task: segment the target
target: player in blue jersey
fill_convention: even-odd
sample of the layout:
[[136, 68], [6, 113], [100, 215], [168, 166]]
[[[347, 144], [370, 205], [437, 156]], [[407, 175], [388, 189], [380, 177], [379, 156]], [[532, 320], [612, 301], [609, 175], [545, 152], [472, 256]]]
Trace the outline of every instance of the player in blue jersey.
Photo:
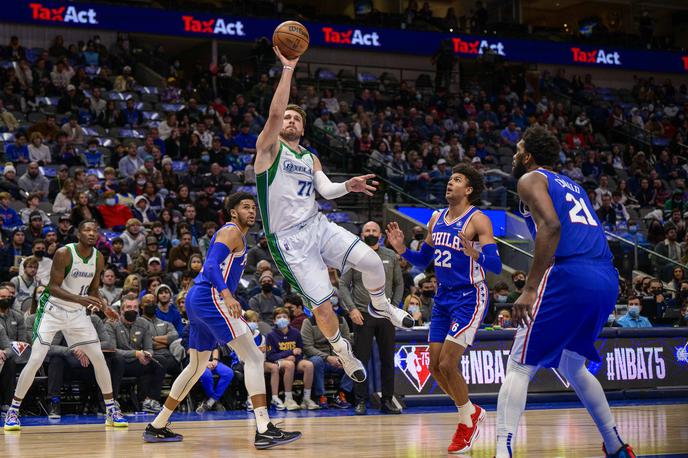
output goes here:
[[540, 367], [557, 368], [566, 377], [595, 422], [604, 440], [603, 449], [607, 457], [624, 458], [636, 457], [631, 447], [624, 443], [617, 430], [611, 411], [600, 383], [585, 367], [585, 358], [600, 363], [600, 357], [594, 345], [596, 338], [613, 310], [618, 293], [618, 274], [612, 263], [612, 258], [603, 229], [583, 188], [568, 178], [551, 171], [551, 167], [559, 160], [560, 145], [556, 137], [545, 129], [538, 126], [528, 129], [519, 143], [513, 161], [513, 173], [518, 182], [518, 192], [522, 205], [522, 211], [535, 240], [534, 259], [523, 291], [513, 306], [512, 319], [519, 325], [509, 359], [506, 377], [498, 396], [497, 435], [497, 458], [511, 458], [519, 420], [525, 406], [529, 382]]
[[387, 230], [387, 238], [394, 249], [412, 264], [424, 268], [434, 259], [434, 269], [439, 285], [432, 312], [429, 335], [431, 372], [441, 388], [452, 398], [458, 408], [459, 418], [456, 432], [448, 449], [449, 453], [466, 453], [478, 437], [480, 424], [485, 416], [484, 410], [469, 401], [467, 385], [459, 368], [459, 362], [467, 346], [471, 345], [487, 310], [489, 293], [485, 279], [485, 268], [496, 273], [501, 273], [501, 260], [495, 243], [491, 220], [476, 207], [480, 202], [484, 184], [482, 175], [469, 164], [461, 164], [454, 167], [446, 191], [446, 198], [449, 204], [448, 208], [434, 213], [428, 224], [428, 234], [419, 251], [407, 250], [404, 244], [404, 235], [395, 221], [389, 224]]
[[218, 230], [211, 239], [205, 262], [186, 297], [186, 310], [189, 321], [189, 364], [175, 380], [163, 409], [145, 431], [143, 437], [146, 442], [175, 442], [184, 439], [181, 435], [173, 432], [167, 426], [170, 415], [193, 387], [205, 370], [211, 353], [218, 343], [230, 346], [244, 363], [246, 388], [253, 406], [257, 427], [254, 446], [259, 449], [265, 449], [295, 441], [301, 437], [301, 433], [283, 431], [272, 424], [268, 416], [263, 366], [264, 356], [256, 345], [249, 327], [243, 318], [241, 305], [233, 296], [246, 264], [247, 243], [244, 236], [255, 222], [256, 214], [256, 204], [252, 195], [247, 193], [235, 193], [228, 197], [225, 206], [231, 216], [231, 221]]

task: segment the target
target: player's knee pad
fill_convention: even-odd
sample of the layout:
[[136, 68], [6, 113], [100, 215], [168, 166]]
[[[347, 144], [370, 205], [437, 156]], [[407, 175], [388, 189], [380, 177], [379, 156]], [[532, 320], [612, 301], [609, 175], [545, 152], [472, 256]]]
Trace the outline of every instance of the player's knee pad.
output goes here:
[[380, 258], [370, 247], [363, 243], [357, 243], [353, 248], [348, 258], [348, 263], [352, 264], [356, 270], [362, 273], [362, 280], [365, 287], [370, 290], [385, 286], [385, 276], [384, 267]]
[[538, 368], [537, 366], [528, 365], [517, 362], [513, 358], [509, 358], [507, 366], [507, 374], [510, 372], [515, 372], [515, 373], [527, 376], [530, 381], [537, 372]]

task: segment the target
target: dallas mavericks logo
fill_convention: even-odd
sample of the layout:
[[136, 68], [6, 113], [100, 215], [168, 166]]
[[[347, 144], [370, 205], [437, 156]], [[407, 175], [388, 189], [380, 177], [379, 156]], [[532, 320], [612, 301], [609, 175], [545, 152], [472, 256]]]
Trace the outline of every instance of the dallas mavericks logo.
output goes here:
[[405, 345], [400, 347], [395, 356], [395, 366], [400, 369], [403, 374], [420, 394], [430, 377], [430, 366], [429, 345]]
[[303, 175], [312, 178], [313, 174], [312, 169], [300, 163], [295, 162], [288, 159], [283, 162], [283, 171], [287, 173], [291, 173], [299, 175]]

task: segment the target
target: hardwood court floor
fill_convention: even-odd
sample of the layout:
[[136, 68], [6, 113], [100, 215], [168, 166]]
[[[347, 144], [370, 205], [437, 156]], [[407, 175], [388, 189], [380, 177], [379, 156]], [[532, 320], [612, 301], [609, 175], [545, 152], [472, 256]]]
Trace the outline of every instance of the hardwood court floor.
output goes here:
[[[274, 450], [258, 451], [252, 448], [253, 430], [249, 420], [193, 421], [174, 422], [173, 428], [186, 436], [184, 442], [169, 444], [144, 444], [140, 438], [146, 423], [132, 423], [128, 430], [113, 430], [100, 424], [39, 426], [25, 426], [21, 432], [7, 433], [0, 440], [0, 457], [62, 458], [89, 457], [148, 458], [235, 457], [324, 458], [357, 457], [383, 458], [392, 457], [442, 457], [447, 455], [446, 448], [455, 427], [456, 413], [413, 413], [410, 408], [409, 413], [399, 416], [368, 415], [364, 417], [348, 416], [325, 417], [310, 413], [276, 420], [289, 428], [300, 429], [305, 435], [300, 441]], [[515, 449], [516, 457], [601, 457], [601, 441], [586, 411], [580, 408], [525, 411]], [[618, 407], [613, 409], [620, 430], [626, 440], [633, 445], [639, 457], [671, 457], [688, 456], [688, 404]], [[487, 416], [479, 439], [469, 456], [476, 458], [493, 457], [496, 413], [492, 410]]]

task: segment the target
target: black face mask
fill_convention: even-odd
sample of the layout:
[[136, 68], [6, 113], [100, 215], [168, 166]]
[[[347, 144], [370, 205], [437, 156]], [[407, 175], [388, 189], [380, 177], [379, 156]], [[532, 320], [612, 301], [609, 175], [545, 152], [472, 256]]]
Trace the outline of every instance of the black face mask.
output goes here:
[[662, 294], [662, 290], [660, 289], [654, 289], [650, 290], [650, 292], [651, 294], [657, 296]]
[[514, 280], [514, 285], [515, 285], [517, 289], [522, 289], [525, 285], [526, 281], [524, 280], [516, 280], [515, 282]]
[[435, 292], [432, 290], [425, 290], [421, 293], [423, 297], [428, 298], [432, 298], [435, 296]]
[[261, 285], [261, 290], [265, 293], [271, 292], [273, 288], [273, 285], [271, 284], [265, 284]]
[[0, 299], [0, 310], [5, 310], [9, 309], [12, 305], [14, 301], [14, 297], [10, 295], [10, 297], [2, 299]]
[[137, 311], [135, 310], [128, 310], [123, 313], [123, 315], [126, 321], [133, 323], [136, 319], [138, 315]]
[[45, 256], [45, 251], [43, 250], [38, 250], [34, 252], [34, 256], [38, 258], [41, 258]]
[[424, 239], [424, 234], [420, 233], [422, 234], [415, 234], [414, 236], [415, 240], [416, 240], [420, 241]]
[[155, 313], [157, 308], [155, 304], [148, 304], [150, 305], [145, 305], [143, 309], [144, 315], [148, 316], [146, 317], [151, 317], [155, 316]]
[[370, 235], [366, 235], [365, 237], [364, 235], [363, 241], [369, 246], [373, 246], [379, 243], [379, 238], [378, 236]]

